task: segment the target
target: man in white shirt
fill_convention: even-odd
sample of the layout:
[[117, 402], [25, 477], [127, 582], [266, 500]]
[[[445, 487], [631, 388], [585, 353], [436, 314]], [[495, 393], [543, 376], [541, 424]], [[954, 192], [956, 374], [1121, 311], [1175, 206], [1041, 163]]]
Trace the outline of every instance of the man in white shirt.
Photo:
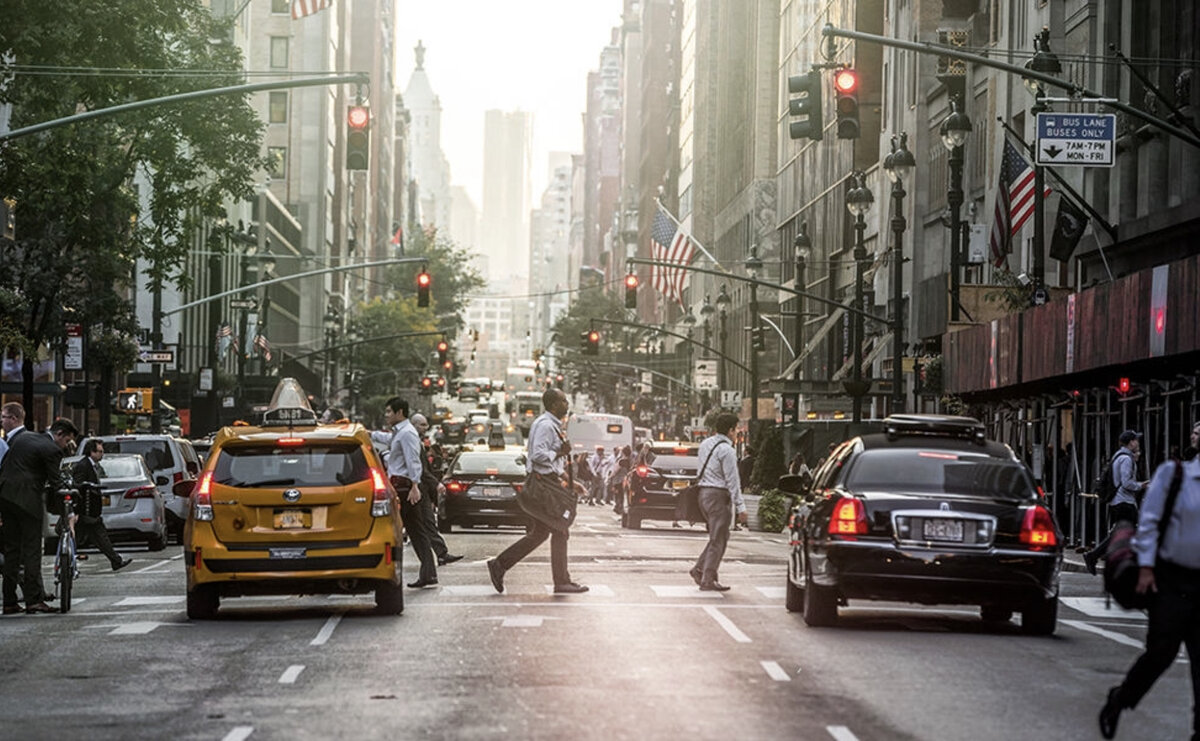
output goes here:
[[708, 524], [709, 540], [689, 573], [702, 591], [726, 591], [730, 588], [718, 582], [719, 567], [728, 543], [732, 507], [737, 513], [737, 522], [743, 524], [749, 520], [741, 491], [737, 457], [730, 435], [738, 422], [737, 414], [723, 412], [715, 416], [712, 434], [701, 443], [697, 454], [702, 466], [699, 482], [699, 503]]
[[418, 432], [409, 419], [409, 406], [407, 401], [399, 397], [392, 397], [385, 404], [385, 418], [390, 430], [371, 432], [372, 440], [390, 445], [387, 466], [389, 478], [399, 495], [401, 516], [414, 551], [420, 562], [420, 572], [417, 580], [408, 584], [409, 588], [421, 588], [438, 584], [436, 559], [426, 524], [427, 520], [421, 508], [430, 506], [429, 498], [423, 498], [418, 485], [422, 474], [422, 448]]

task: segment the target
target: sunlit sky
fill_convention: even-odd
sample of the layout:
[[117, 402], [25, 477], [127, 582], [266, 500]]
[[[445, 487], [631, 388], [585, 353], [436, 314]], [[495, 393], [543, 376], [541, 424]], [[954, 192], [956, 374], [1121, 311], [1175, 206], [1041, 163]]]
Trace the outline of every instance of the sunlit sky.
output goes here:
[[582, 152], [582, 114], [586, 107], [587, 72], [598, 69], [600, 54], [620, 20], [622, 0], [399, 0], [397, 22], [397, 85], [402, 93], [416, 64], [413, 49], [420, 39], [426, 48], [425, 70], [443, 108], [441, 142], [450, 164], [452, 183], [466, 188], [477, 208], [481, 208], [484, 114], [487, 109], [522, 110], [533, 112], [532, 194], [537, 204], [547, 181], [547, 154], [552, 151]]

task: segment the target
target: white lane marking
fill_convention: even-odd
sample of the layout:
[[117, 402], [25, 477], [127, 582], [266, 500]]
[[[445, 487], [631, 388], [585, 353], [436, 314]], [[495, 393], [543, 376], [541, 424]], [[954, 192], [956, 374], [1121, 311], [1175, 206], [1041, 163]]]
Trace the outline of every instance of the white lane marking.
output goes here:
[[139, 574], [149, 572], [152, 570], [165, 566], [170, 566], [170, 561], [160, 561], [134, 571], [130, 573]]
[[222, 741], [245, 741], [254, 731], [254, 726], [239, 726], [234, 728], [224, 737]]
[[185, 554], [181, 553], [176, 555], [169, 558], [168, 560], [177, 560], [183, 558], [184, 555]]
[[148, 634], [165, 623], [153, 622], [146, 622], [135, 622], [117, 626], [114, 630], [110, 631], [109, 635], [139, 635]]
[[294, 684], [298, 677], [305, 667], [304, 665], [291, 665], [286, 669], [278, 679], [278, 683], [285, 684]]
[[344, 615], [340, 614], [330, 616], [317, 635], [310, 643], [310, 645], [317, 646], [325, 644], [331, 636], [334, 630]]
[[[589, 592], [572, 596], [581, 597], [590, 597], [594, 596], [603, 597], [615, 597], [615, 593], [608, 585], [600, 585], [588, 584]], [[554, 594], [554, 589], [553, 585], [544, 585], [545, 592], [548, 594]]]
[[740, 643], [747, 643], [752, 642], [750, 638], [733, 624], [733, 622], [716, 608], [711, 606], [706, 606], [702, 609], [708, 614], [736, 641]]
[[837, 741], [858, 741], [857, 736], [850, 731], [847, 726], [827, 726], [826, 729], [829, 734]]
[[1100, 618], [1136, 620], [1144, 622], [1148, 619], [1144, 612], [1137, 610], [1126, 610], [1114, 602], [1106, 608], [1104, 597], [1060, 597], [1061, 603], [1091, 617]]
[[775, 661], [761, 661], [760, 663], [763, 668], [772, 679], [778, 681], [791, 681], [791, 678], [785, 670]]
[[763, 596], [769, 599], [784, 599], [786, 596], [786, 587], [764, 586], [760, 586], [755, 589], [760, 592]]
[[127, 597], [115, 603], [114, 606], [139, 606], [160, 605], [175, 604], [182, 603], [186, 598], [182, 596], [144, 596], [140, 597]]
[[439, 596], [470, 596], [474, 597], [492, 594], [498, 594], [492, 585], [472, 585], [444, 586], [440, 588]]
[[1068, 620], [1060, 620], [1060, 623], [1086, 632], [1090, 632], [1112, 640], [1123, 645], [1139, 648], [1143, 647], [1143, 642], [1120, 633], [1103, 629], [1082, 621]]
[[700, 591], [697, 586], [661, 585], [651, 585], [650, 588], [654, 591], [656, 596], [662, 598], [691, 598], [714, 599], [724, 599], [723, 593], [715, 591]]

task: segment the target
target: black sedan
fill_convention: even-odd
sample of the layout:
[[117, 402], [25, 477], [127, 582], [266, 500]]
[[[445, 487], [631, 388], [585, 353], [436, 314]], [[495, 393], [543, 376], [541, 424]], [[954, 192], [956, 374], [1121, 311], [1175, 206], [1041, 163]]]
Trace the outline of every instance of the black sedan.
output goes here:
[[623, 497], [622, 527], [639, 529], [643, 520], [648, 519], [674, 521], [678, 492], [687, 487], [699, 472], [698, 444], [689, 442], [653, 442], [642, 462], [635, 466], [620, 484], [622, 489], [617, 495]]
[[[1006, 445], [985, 439], [983, 426], [973, 418], [899, 414], [884, 420], [884, 432], [856, 437], [841, 444], [816, 471], [810, 490], [801, 493], [790, 518], [790, 553], [786, 595], [787, 610], [801, 612], [808, 626], [828, 626], [838, 619], [838, 607], [851, 599], [899, 601], [924, 604], [978, 604], [983, 621], [1006, 622], [1019, 610], [1024, 633], [1046, 636], [1055, 632], [1063, 538], [1028, 469]], [[784, 477], [781, 486], [796, 492], [798, 477]]]
[[443, 480], [445, 491], [438, 501], [438, 527], [441, 532], [449, 533], [454, 525], [462, 527], [481, 525], [512, 525], [525, 526], [529, 521], [515, 499], [526, 477], [524, 449], [510, 446], [506, 448], [494, 449], [468, 447], [459, 452], [448, 467]]

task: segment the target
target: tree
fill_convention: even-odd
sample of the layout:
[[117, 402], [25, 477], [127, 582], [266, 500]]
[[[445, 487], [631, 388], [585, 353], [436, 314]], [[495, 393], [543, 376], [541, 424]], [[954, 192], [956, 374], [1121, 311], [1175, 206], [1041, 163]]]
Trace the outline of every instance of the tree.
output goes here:
[[[266, 164], [260, 155], [262, 125], [244, 96], [231, 95], [146, 109], [67, 126], [6, 142], [0, 149], [0, 194], [15, 201], [15, 239], [0, 239], [0, 288], [17, 299], [0, 302], [0, 338], [6, 328], [19, 328], [20, 341], [4, 338], [7, 345], [26, 351], [23, 372], [25, 403], [32, 405], [32, 351], [44, 344], [62, 346], [65, 320], [103, 326], [109, 361], [130, 361], [120, 339], [137, 329], [130, 295], [137, 258], [145, 258], [152, 292], [169, 281], [184, 287], [189, 279], [181, 268], [197, 224], [224, 216], [223, 203], [252, 196], [252, 176]], [[242, 79], [241, 53], [232, 43], [228, 21], [215, 19], [199, 0], [112, 0], [108, 2], [11, 0], [0, 25], [0, 103], [12, 103], [12, 129], [129, 102], [239, 83]]]
[[463, 327], [465, 309], [472, 294], [486, 287], [486, 281], [473, 265], [475, 253], [459, 245], [450, 238], [439, 235], [435, 229], [423, 230], [417, 229], [406, 246], [405, 256], [426, 258], [424, 263], [409, 263], [391, 267], [388, 274], [390, 282], [397, 287], [400, 295], [415, 295], [416, 275], [424, 268], [433, 278], [431, 290], [432, 316], [438, 317], [437, 328], [445, 331], [452, 339]]
[[[412, 388], [428, 364], [431, 352], [437, 340], [436, 335], [361, 343], [357, 348], [343, 352], [354, 352], [354, 367], [362, 372], [362, 394], [367, 396], [378, 395], [391, 396], [405, 388]], [[428, 310], [417, 308], [415, 297], [390, 299], [378, 298], [359, 305], [355, 320], [364, 339], [368, 339], [410, 332], [431, 331], [436, 329], [434, 318]]]
[[755, 451], [755, 460], [750, 479], [750, 490], [760, 491], [776, 487], [779, 477], [787, 473], [787, 465], [784, 455], [782, 434], [779, 427], [766, 420], [761, 420], [757, 430], [750, 430], [755, 439], [751, 444]]

